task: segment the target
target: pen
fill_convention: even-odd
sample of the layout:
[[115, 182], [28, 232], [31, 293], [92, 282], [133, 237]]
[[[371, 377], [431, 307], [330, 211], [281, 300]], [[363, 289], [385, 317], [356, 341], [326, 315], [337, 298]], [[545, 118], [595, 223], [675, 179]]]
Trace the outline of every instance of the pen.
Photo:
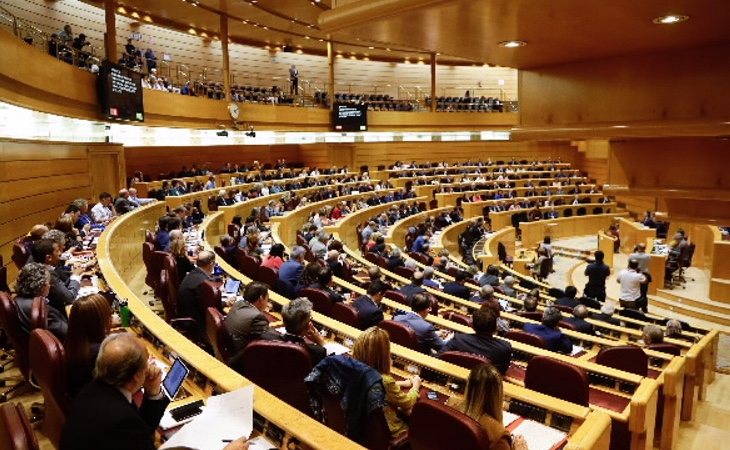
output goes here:
[[234, 440], [230, 439], [222, 439], [222, 442], [225, 443], [230, 443]]

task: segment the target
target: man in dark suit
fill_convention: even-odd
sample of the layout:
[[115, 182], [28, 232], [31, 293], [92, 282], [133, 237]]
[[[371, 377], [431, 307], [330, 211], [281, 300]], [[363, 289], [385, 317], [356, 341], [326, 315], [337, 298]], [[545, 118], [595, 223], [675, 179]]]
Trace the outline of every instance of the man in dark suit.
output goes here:
[[584, 295], [588, 297], [594, 298], [600, 302], [604, 302], [606, 297], [605, 281], [610, 274], [610, 268], [603, 262], [604, 258], [604, 252], [599, 250], [594, 253], [595, 260], [586, 267], [584, 274], [589, 278], [584, 289]]
[[204, 281], [210, 280], [215, 266], [215, 253], [208, 251], [203, 251], [198, 254], [197, 266], [188, 273], [181, 282], [178, 293], [178, 312], [180, 317], [189, 317], [195, 319], [200, 329], [204, 328], [205, 320], [201, 300], [200, 291], [200, 287]]
[[318, 273], [316, 282], [309, 286], [314, 289], [320, 290], [326, 293], [332, 302], [340, 302], [344, 301], [344, 297], [338, 292], [333, 288], [334, 284], [333, 279], [333, 272], [327, 267], [323, 267]]
[[555, 306], [563, 306], [571, 308], [574, 308], [579, 305], [579, 302], [576, 300], [577, 290], [574, 286], [566, 286], [564, 293], [565, 295], [555, 300]]
[[455, 281], [451, 282], [444, 283], [443, 288], [444, 293], [460, 298], [467, 300], [469, 300], [471, 293], [469, 288], [465, 284], [466, 280], [471, 276], [466, 272], [461, 270], [456, 273], [455, 277]]
[[286, 292], [286, 297], [294, 299], [302, 287], [300, 284], [300, 279], [301, 275], [304, 270], [304, 258], [307, 250], [300, 246], [295, 246], [292, 250], [289, 260], [282, 264], [278, 272], [279, 281], [281, 282]]
[[415, 294], [411, 302], [411, 306], [412, 312], [408, 312], [404, 314], [396, 315], [393, 320], [406, 324], [415, 332], [421, 351], [427, 354], [431, 354], [432, 350], [437, 351], [442, 348], [445, 343], [432, 324], [424, 320], [428, 315], [432, 305], [431, 297], [426, 294]]
[[282, 312], [282, 317], [286, 331], [283, 335], [270, 331], [263, 334], [262, 339], [290, 342], [304, 346], [309, 354], [313, 366], [319, 363], [327, 354], [326, 350], [323, 346], [325, 342], [323, 337], [319, 333], [311, 321], [312, 303], [307, 299], [302, 297], [293, 300], [283, 307]]
[[411, 278], [411, 283], [400, 288], [399, 292], [406, 296], [407, 301], [410, 302], [415, 294], [424, 293], [425, 289], [422, 287], [423, 281], [423, 272], [415, 271]]
[[339, 251], [335, 250], [329, 250], [327, 254], [327, 258], [326, 262], [332, 272], [333, 276], [340, 278], [344, 277], [344, 267], [342, 263], [339, 259], [340, 255]]
[[252, 282], [244, 289], [244, 298], [236, 302], [231, 308], [225, 320], [225, 326], [231, 336], [236, 351], [243, 350], [248, 343], [258, 338], [264, 333], [269, 331], [269, 321], [263, 313], [268, 306], [268, 286], [259, 282]]
[[558, 323], [562, 320], [562, 313], [556, 308], [551, 306], [544, 309], [542, 324], [538, 324], [528, 323], [524, 325], [523, 330], [528, 333], [541, 337], [545, 342], [548, 350], [569, 354], [572, 350], [573, 345], [569, 338], [562, 333], [557, 327]]
[[59, 265], [62, 249], [61, 245], [50, 239], [40, 239], [33, 244], [32, 253], [33, 261], [45, 264], [50, 272], [50, 290], [48, 296], [49, 305], [53, 307], [66, 317], [66, 305], [70, 305], [76, 298], [80, 288], [81, 274], [84, 269], [80, 267], [74, 268], [70, 276], [64, 281], [55, 268]]
[[472, 324], [475, 334], [458, 333], [442, 347], [441, 352], [452, 351], [458, 351], [478, 354], [487, 357], [491, 362], [502, 374], [506, 373], [511, 361], [512, 349], [511, 344], [507, 341], [493, 337], [497, 327], [497, 312], [492, 308], [481, 308], [474, 311], [472, 315]]
[[[139, 339], [130, 333], [116, 333], [106, 338], [100, 348], [95, 370], [95, 379], [80, 391], [76, 398], [63, 430], [60, 446], [60, 450], [92, 450], [102, 448], [109, 450], [154, 450], [153, 434], [169, 402], [161, 390], [162, 371], [157, 367], [148, 363], [149, 354]], [[139, 409], [132, 401], [133, 395], [144, 387], [144, 398]]]
[[582, 333], [589, 334], [595, 334], [593, 326], [584, 319], [588, 318], [590, 315], [588, 309], [583, 305], [576, 305], [573, 310], [573, 317], [569, 317], [562, 320], [565, 322], [575, 326], [576, 330]]
[[360, 297], [354, 300], [353, 305], [358, 312], [361, 329], [366, 329], [379, 323], [384, 319], [383, 313], [380, 307], [380, 303], [382, 300], [385, 287], [382, 282], [377, 280], [370, 283], [367, 290], [367, 294]]

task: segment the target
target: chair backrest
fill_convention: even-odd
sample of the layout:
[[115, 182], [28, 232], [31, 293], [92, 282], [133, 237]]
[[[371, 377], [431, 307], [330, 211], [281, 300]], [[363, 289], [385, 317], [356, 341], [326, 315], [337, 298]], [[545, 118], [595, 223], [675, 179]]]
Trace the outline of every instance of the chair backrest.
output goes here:
[[567, 322], [563, 320], [564, 321], [560, 321], [557, 326], [560, 328], [562, 328], [574, 331], [578, 331], [577, 327], [573, 323]]
[[26, 380], [28, 379], [29, 365], [28, 361], [29, 355], [28, 342], [29, 336], [22, 330], [18, 315], [17, 304], [5, 292], [0, 292], [0, 323], [12, 347], [15, 351], [15, 361], [21, 373]]
[[9, 286], [7, 282], [7, 271], [8, 271], [7, 267], [6, 267], [2, 265], [2, 261], [0, 259], [0, 291], [5, 292], [9, 292], [10, 290]]
[[160, 290], [162, 289], [162, 285], [159, 281], [162, 268], [165, 257], [171, 255], [167, 252], [161, 251], [153, 251], [151, 261], [151, 268], [152, 272], [151, 276], [155, 279], [153, 287], [156, 295], [160, 296]]
[[338, 302], [333, 305], [330, 314], [331, 318], [345, 324], [356, 328], [360, 328], [360, 321], [358, 313], [356, 309], [351, 305], [343, 303]]
[[469, 370], [480, 364], [491, 364], [490, 360], [482, 355], [467, 352], [455, 351], [448, 351], [440, 353], [439, 358], [450, 363], [463, 367]]
[[535, 356], [528, 363], [524, 381], [525, 387], [560, 399], [584, 406], [589, 406], [589, 382], [588, 377], [584, 369], [575, 366], [546, 356]]
[[388, 290], [384, 293], [384, 297], [398, 302], [404, 305], [409, 305], [409, 303], [407, 298], [403, 293], [396, 291], [392, 290]]
[[0, 448], [7, 450], [39, 450], [39, 444], [33, 429], [26, 415], [22, 403], [15, 403], [7, 402], [0, 405]]
[[536, 311], [532, 312], [524, 311], [522, 311], [518, 313], [518, 314], [523, 317], [540, 322], [542, 319], [542, 313]]
[[61, 433], [66, 420], [66, 416], [70, 409], [71, 401], [67, 392], [65, 351], [62, 344], [50, 331], [42, 329], [36, 329], [31, 333], [29, 346], [30, 356], [30, 372], [40, 388], [44, 401], [45, 408], [43, 423], [43, 432], [57, 449], [60, 443]]
[[598, 354], [595, 360], [596, 363], [617, 369], [622, 370], [642, 376], [646, 377], [648, 373], [648, 357], [640, 347], [628, 345], [627, 346], [607, 347], [602, 349]]
[[168, 282], [173, 284], [177, 288], [179, 288], [181, 282], [177, 266], [177, 262], [175, 258], [170, 254], [166, 254], [161, 256], [162, 262], [162, 270], [166, 270], [168, 278]]
[[428, 400], [416, 402], [410, 417], [409, 442], [412, 450], [440, 450], [450, 448], [455, 449], [488, 450], [491, 444], [486, 432], [480, 423], [453, 408], [439, 402]]
[[208, 340], [213, 348], [216, 358], [225, 363], [233, 356], [234, 347], [231, 336], [225, 325], [225, 317], [217, 308], [208, 307], [206, 310], [206, 332]]
[[546, 344], [544, 340], [539, 336], [528, 333], [521, 330], [511, 330], [505, 334], [505, 338], [530, 345], [540, 348], [546, 348]]
[[205, 316], [205, 311], [209, 306], [220, 310], [222, 299], [222, 293], [218, 286], [218, 284], [208, 280], [202, 282], [199, 288], [201, 303], [201, 316]]
[[333, 302], [327, 293], [319, 289], [305, 288], [300, 290], [299, 295], [308, 298], [312, 303], [314, 310], [326, 316], [330, 316], [333, 304]]
[[146, 271], [145, 283], [149, 286], [154, 288], [159, 280], [154, 278], [153, 261], [152, 263], [153, 254], [155, 250], [154, 243], [146, 241], [142, 245], [142, 256]]
[[268, 285], [270, 289], [275, 289], [278, 279], [278, 271], [275, 269], [263, 266], [259, 266], [258, 273], [258, 281], [259, 281]]
[[454, 322], [471, 327], [472, 325], [472, 320], [470, 316], [456, 312], [450, 311], [444, 314], [444, 318], [445, 318]]
[[252, 279], [258, 279], [259, 261], [255, 257], [247, 255], [242, 249], [236, 249], [236, 259], [238, 263], [239, 270], [246, 276]]
[[673, 344], [665, 343], [661, 343], [659, 344], [650, 344], [647, 348], [651, 350], [670, 354], [676, 356], [681, 356], [681, 349], [677, 346]]
[[47, 323], [48, 309], [45, 297], [37, 297], [33, 299], [29, 320], [30, 318], [30, 329], [33, 330], [39, 328], [43, 329], [47, 328]]
[[307, 414], [311, 414], [307, 391], [304, 383], [304, 379], [312, 369], [311, 359], [306, 349], [299, 344], [277, 341], [258, 340], [249, 344], [245, 349], [242, 356], [243, 376], [247, 378], [252, 382], [294, 407]]
[[415, 271], [413, 269], [403, 266], [399, 266], [394, 269], [394, 273], [395, 273], [400, 276], [407, 279], [411, 279]]
[[27, 247], [25, 246], [25, 242], [24, 237], [16, 241], [13, 245], [11, 259], [19, 270], [26, 264], [30, 256]]
[[391, 342], [401, 345], [414, 350], [419, 350], [419, 346], [417, 337], [413, 329], [406, 324], [392, 320], [383, 320], [377, 325], [388, 333]]
[[173, 319], [177, 318], [177, 288], [169, 280], [167, 271], [163, 269], [160, 273], [160, 278], [159, 282], [163, 285], [160, 291], [160, 297], [163, 307], [165, 315], [165, 319], [168, 323]]

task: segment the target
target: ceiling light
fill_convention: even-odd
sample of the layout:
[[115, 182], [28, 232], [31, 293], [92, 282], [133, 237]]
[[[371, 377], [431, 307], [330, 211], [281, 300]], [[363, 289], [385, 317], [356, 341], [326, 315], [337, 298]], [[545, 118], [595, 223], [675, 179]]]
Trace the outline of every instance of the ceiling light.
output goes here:
[[526, 45], [528, 44], [524, 41], [514, 40], [511, 40], [507, 41], [500, 41], [498, 45], [505, 48], [514, 48], [521, 47]]
[[371, 50], [376, 49], [374, 48], [376, 47], [372, 46], [367, 47]]
[[308, 40], [310, 39], [312, 39], [308, 36], [303, 37]]
[[670, 14], [672, 15], [667, 15], [655, 18], [653, 21], [654, 24], [674, 24], [678, 23], [683, 22], [689, 19], [689, 16], [685, 15], [677, 14]]
[[303, 50], [301, 49], [297, 49], [296, 52], [298, 54], [303, 54]]

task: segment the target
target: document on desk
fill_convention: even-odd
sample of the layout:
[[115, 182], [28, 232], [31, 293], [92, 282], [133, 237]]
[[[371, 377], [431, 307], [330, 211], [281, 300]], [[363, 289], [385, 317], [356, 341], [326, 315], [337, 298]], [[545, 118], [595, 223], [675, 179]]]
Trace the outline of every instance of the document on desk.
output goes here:
[[511, 431], [513, 435], [519, 435], [523, 436], [527, 443], [527, 447], [531, 450], [550, 450], [556, 448], [566, 439], [567, 434], [555, 429], [541, 423], [530, 420], [524, 420]]
[[577, 345], [573, 345], [573, 347], [571, 351], [570, 356], [575, 356], [582, 352], [583, 352], [586, 350], [582, 347]]
[[503, 422], [503, 426], [506, 428], [518, 419], [521, 417], [516, 414], [507, 411], [503, 411], [503, 416], [502, 420]]
[[326, 350], [328, 356], [345, 354], [350, 352], [349, 348], [343, 345], [336, 342], [326, 342], [323, 346]]
[[243, 436], [249, 437], [253, 429], [253, 386], [247, 386], [237, 390], [207, 398], [206, 406], [201, 414], [189, 423], [185, 425], [159, 448], [164, 449], [180, 446], [209, 450], [221, 450], [229, 442]]

